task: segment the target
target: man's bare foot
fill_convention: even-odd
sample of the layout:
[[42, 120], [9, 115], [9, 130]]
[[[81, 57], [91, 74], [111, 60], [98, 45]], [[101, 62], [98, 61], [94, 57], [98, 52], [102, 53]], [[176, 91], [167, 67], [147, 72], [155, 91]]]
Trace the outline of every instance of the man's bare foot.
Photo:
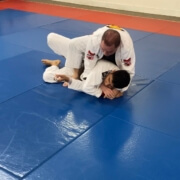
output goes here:
[[61, 62], [61, 60], [53, 60], [43, 59], [40, 61], [44, 64], [48, 66], [53, 66], [51, 65], [58, 66]]

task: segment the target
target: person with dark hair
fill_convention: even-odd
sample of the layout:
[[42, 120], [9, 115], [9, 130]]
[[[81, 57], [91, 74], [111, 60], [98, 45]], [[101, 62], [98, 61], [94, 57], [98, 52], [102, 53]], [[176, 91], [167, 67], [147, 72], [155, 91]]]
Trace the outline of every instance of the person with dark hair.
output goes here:
[[[119, 68], [115, 65], [110, 62], [103, 60], [98, 61], [96, 65], [89, 74], [86, 79], [82, 81], [72, 78], [73, 74], [73, 68], [66, 68], [68, 67], [59, 68], [60, 60], [53, 60], [55, 61], [44, 59], [46, 60], [42, 60], [42, 63], [51, 67], [48, 67], [45, 71], [43, 75], [43, 80], [46, 82], [51, 83], [55, 83], [64, 82], [63, 86], [67, 86], [70, 90], [71, 89], [84, 92], [90, 95], [95, 96], [98, 98], [102, 96], [106, 98], [112, 99], [117, 98], [123, 95], [123, 91], [125, 91], [129, 85], [130, 81], [130, 74], [125, 70], [119, 70]], [[101, 88], [101, 84], [109, 89], [109, 91], [113, 92], [114, 96], [107, 97], [103, 92]]]
[[[124, 29], [117, 26], [111, 25], [107, 25], [95, 31], [92, 35], [88, 35], [71, 39], [54, 33], [50, 33], [47, 38], [48, 46], [56, 53], [65, 57], [66, 61], [65, 66], [69, 68], [73, 68], [74, 70], [73, 74], [73, 78], [78, 79], [80, 76], [81, 80], [86, 79], [88, 75], [96, 65], [97, 62], [102, 59], [109, 61], [119, 67], [119, 69], [129, 71], [132, 80], [135, 73], [135, 55], [133, 43], [131, 38], [128, 32]], [[112, 97], [113, 95], [106, 86], [100, 85], [102, 90], [107, 97]], [[80, 75], [79, 71], [84, 61], [84, 72]]]
[[[130, 77], [129, 73], [125, 70], [119, 70], [115, 71], [110, 71], [108, 72], [108, 76], [104, 79], [103, 84], [107, 87], [111, 89], [114, 88], [118, 89], [122, 89], [128, 86], [130, 82]], [[109, 83], [110, 82], [112, 83]]]

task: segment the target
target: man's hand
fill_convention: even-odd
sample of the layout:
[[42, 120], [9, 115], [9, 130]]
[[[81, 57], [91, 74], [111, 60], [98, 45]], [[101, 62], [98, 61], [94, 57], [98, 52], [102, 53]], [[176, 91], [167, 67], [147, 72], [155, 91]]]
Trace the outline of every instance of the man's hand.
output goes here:
[[64, 75], [56, 74], [55, 77], [56, 81], [59, 82], [64, 82], [62, 81], [69, 82], [70, 80], [70, 78], [68, 76]]
[[68, 82], [64, 82], [62, 86], [64, 87], [68, 87], [69, 83]]
[[104, 94], [104, 98], [112, 99], [121, 97], [122, 95], [123, 97], [123, 92], [119, 91], [120, 90], [114, 89], [112, 90], [108, 88], [102, 84], [101, 83], [100, 87], [102, 91]]
[[114, 99], [116, 94], [113, 92], [114, 91], [108, 88], [102, 84], [101, 83], [100, 87], [102, 91], [104, 94], [104, 98], [113, 99]]
[[113, 89], [114, 95], [115, 93], [115, 98], [119, 98], [119, 97], [123, 96], [123, 92], [120, 91], [116, 89]]

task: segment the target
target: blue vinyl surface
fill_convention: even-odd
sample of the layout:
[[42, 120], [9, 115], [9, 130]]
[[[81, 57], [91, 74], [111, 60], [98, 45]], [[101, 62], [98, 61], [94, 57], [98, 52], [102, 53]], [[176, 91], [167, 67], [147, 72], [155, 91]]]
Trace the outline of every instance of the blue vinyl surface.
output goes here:
[[[35, 28], [21, 32], [14, 33], [7, 36], [2, 37], [3, 40], [14, 44], [19, 45], [16, 47], [21, 46], [28, 47], [29, 49], [34, 50], [50, 53], [52, 54], [53, 53], [54, 55], [54, 52], [48, 47], [47, 42], [47, 35], [52, 31], [45, 30], [47, 29], [38, 28]], [[18, 40], [20, 39], [23, 39], [23, 41]]]
[[[11, 9], [9, 8], [10, 9], [1, 10], [0, 13], [0, 17], [2, 21], [4, 18], [4, 23], [8, 24], [9, 23], [10, 23], [9, 19], [10, 20], [14, 18], [15, 19], [19, 18], [23, 18], [29, 15], [34, 15], [34, 13], [23, 11]], [[17, 26], [16, 24], [13, 25]]]
[[180, 53], [179, 49], [180, 45], [180, 37], [167, 36], [163, 35], [155, 34], [153, 34], [139, 41], [135, 42], [134, 47], [135, 45], [136, 59], [137, 59], [136, 66], [136, 74], [145, 78], [156, 79], [175, 65], [180, 61]]
[[137, 41], [138, 41], [147, 37], [151, 35], [153, 33], [148, 32], [135, 30], [127, 28], [125, 28], [129, 33], [134, 43]]
[[179, 79], [180, 75], [180, 63], [177, 64], [173, 67], [167, 72], [161, 76], [160, 75], [159, 79], [170, 83], [174, 83], [180, 85], [180, 77]]
[[[0, 136], [1, 147], [0, 151], [6, 158], [5, 162], [0, 160], [0, 165], [12, 173], [21, 177], [28, 173], [45, 161], [54, 154], [63, 148], [69, 143], [96, 123], [101, 120], [101, 118], [107, 115], [111, 112], [121, 103], [128, 100], [127, 98], [117, 99], [113, 101], [101, 98], [100, 99], [78, 92], [64, 88], [59, 84], [47, 84], [45, 83], [25, 93], [15, 97], [0, 105], [0, 109], [1, 119], [0, 123], [1, 137]], [[6, 113], [10, 108], [12, 113]], [[131, 96], [136, 93], [138, 92], [132, 92]], [[141, 88], [143, 84], [139, 83]], [[135, 84], [138, 88], [138, 83]], [[6, 149], [7, 145], [9, 149]]]
[[70, 180], [102, 180], [150, 180], [180, 180], [180, 168], [179, 164], [180, 154], [180, 116], [179, 112], [180, 102], [180, 83], [179, 79], [180, 65], [180, 37], [177, 37], [127, 29], [133, 39], [136, 53], [136, 74], [127, 92], [119, 99], [111, 100], [93, 97], [84, 93], [66, 89], [60, 84], [43, 83], [42, 76], [45, 66], [41, 64], [41, 59], [62, 59], [61, 68], [64, 64], [64, 58], [53, 53], [46, 44], [46, 35], [52, 31], [71, 38], [92, 33], [96, 29], [102, 26], [102, 24], [91, 23], [15, 10], [9, 9], [0, 11], [0, 47], [1, 51], [0, 62], [0, 146], [0, 180], [34, 180], [39, 179], [46, 180], [59, 180], [63, 179]]
[[152, 129], [177, 138], [180, 140], [180, 120], [179, 122], [180, 116], [179, 110], [180, 104], [180, 86], [178, 85], [160, 81], [156, 81], [151, 84], [138, 94], [126, 103], [125, 103], [118, 109], [114, 111], [111, 115], [114, 116], [131, 123], [140, 125], [147, 128]]
[[31, 51], [31, 49], [21, 46], [20, 46], [16, 44], [16, 45], [7, 41], [0, 37], [0, 48], [1, 52], [0, 59], [1, 60], [8, 58], [13, 57], [17, 55], [25, 53]]
[[92, 34], [95, 30], [105, 25], [92, 23], [87, 22], [74, 20], [68, 19], [67, 20], [56, 23], [55, 24], [42, 26], [42, 28], [44, 28], [50, 30], [50, 31], [58, 33], [63, 35], [65, 36], [67, 35], [63, 33], [65, 33], [74, 35], [75, 36], [70, 36], [70, 38], [86, 35]]
[[36, 51], [32, 51], [27, 53], [26, 53], [1, 61], [0, 72], [0, 102], [2, 102], [14, 97], [15, 96], [25, 92], [43, 83], [42, 76], [43, 71], [44, 73], [45, 67], [41, 64], [41, 59], [45, 58], [56, 59], [60, 56], [40, 52]]
[[26, 12], [9, 9], [7, 10], [1, 10], [0, 13], [0, 20], [1, 24], [0, 29], [0, 36], [9, 34], [24, 30], [27, 30], [31, 28], [43, 26], [42, 25], [50, 24], [64, 20], [64, 18], [62, 18], [37, 14]]
[[[101, 179], [106, 180], [111, 180], [109, 179], [117, 180], [121, 179], [126, 180], [133, 180], [157, 179], [170, 180], [168, 179], [178, 180], [180, 176], [179, 172], [180, 168], [178, 161], [176, 160], [180, 158], [180, 144], [179, 140], [173, 138], [137, 125], [130, 124], [112, 116], [107, 116], [103, 120], [64, 149], [45, 164], [27, 177], [26, 180], [34, 180], [37, 176], [39, 180], [49, 179], [47, 180], [62, 179], [76, 179], [97, 180]], [[170, 157], [169, 154], [177, 154]]]
[[4, 171], [0, 169], [0, 176], [1, 180], [18, 180], [18, 178], [14, 178], [16, 177], [10, 175]]

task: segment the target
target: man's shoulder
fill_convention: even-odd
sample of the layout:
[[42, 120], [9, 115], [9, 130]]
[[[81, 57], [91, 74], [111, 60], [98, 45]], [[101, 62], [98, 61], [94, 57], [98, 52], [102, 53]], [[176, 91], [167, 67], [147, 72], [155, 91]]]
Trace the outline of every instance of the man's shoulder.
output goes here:
[[97, 29], [97, 30], [93, 32], [93, 35], [96, 35], [94, 36], [102, 34], [109, 28], [106, 26], [104, 26]]

